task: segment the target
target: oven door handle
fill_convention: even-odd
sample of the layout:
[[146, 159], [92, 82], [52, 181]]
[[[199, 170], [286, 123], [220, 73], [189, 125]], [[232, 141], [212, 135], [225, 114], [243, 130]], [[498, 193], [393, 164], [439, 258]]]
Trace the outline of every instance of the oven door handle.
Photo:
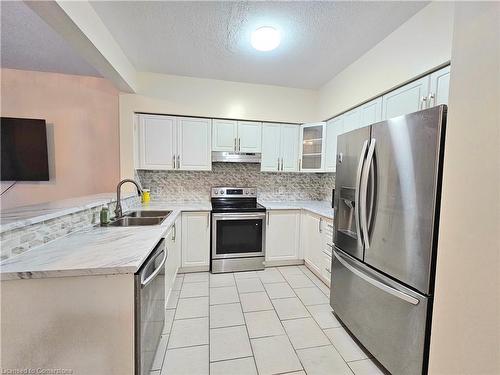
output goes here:
[[260, 213], [213, 213], [212, 216], [215, 220], [236, 220], [241, 219], [241, 220], [254, 218], [259, 219], [265, 219], [266, 214], [267, 213], [264, 212]]

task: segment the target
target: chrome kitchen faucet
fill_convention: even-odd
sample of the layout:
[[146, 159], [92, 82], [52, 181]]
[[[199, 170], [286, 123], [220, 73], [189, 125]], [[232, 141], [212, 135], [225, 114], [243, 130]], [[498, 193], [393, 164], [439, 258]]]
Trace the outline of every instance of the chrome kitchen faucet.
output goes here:
[[115, 211], [115, 218], [117, 219], [122, 217], [123, 216], [121, 203], [121, 187], [124, 183], [128, 182], [132, 183], [136, 186], [138, 193], [140, 197], [142, 193], [142, 189], [139, 183], [134, 180], [130, 179], [123, 179], [118, 183], [117, 188], [117, 201]]

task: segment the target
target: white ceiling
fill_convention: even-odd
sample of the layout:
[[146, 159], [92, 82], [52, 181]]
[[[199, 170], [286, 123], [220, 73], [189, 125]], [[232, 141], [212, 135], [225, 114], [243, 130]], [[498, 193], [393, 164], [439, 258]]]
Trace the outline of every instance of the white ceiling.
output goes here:
[[[92, 5], [137, 70], [169, 74], [304, 88], [318, 88], [375, 45], [429, 2], [282, 2], [260, 1], [234, 2], [230, 1], [210, 2], [139, 2], [95, 1]], [[282, 43], [276, 50], [269, 52], [256, 52], [250, 45], [250, 32], [261, 25], [270, 25], [278, 28], [282, 35]]]
[[101, 76], [96, 70], [74, 51], [70, 45], [23, 2], [19, 1], [0, 1], [1, 12], [0, 41], [1, 67], [6, 68], [62, 73], [91, 76]]

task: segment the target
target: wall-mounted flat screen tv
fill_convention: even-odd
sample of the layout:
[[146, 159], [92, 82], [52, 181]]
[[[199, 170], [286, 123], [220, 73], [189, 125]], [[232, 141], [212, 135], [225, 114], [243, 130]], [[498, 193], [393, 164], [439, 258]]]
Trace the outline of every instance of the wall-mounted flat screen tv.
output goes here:
[[48, 155], [47, 148], [46, 123], [44, 119], [33, 119], [1, 117], [0, 122], [1, 152], [1, 181], [49, 181]]

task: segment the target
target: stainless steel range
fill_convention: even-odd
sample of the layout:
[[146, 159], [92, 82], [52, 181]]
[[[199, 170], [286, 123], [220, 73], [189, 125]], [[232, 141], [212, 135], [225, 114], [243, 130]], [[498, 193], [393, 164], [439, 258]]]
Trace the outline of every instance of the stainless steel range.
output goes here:
[[211, 267], [212, 273], [243, 271], [264, 269], [265, 253], [265, 226], [266, 208], [257, 203], [257, 192], [255, 188], [214, 187], [211, 192], [212, 214], [212, 234]]

